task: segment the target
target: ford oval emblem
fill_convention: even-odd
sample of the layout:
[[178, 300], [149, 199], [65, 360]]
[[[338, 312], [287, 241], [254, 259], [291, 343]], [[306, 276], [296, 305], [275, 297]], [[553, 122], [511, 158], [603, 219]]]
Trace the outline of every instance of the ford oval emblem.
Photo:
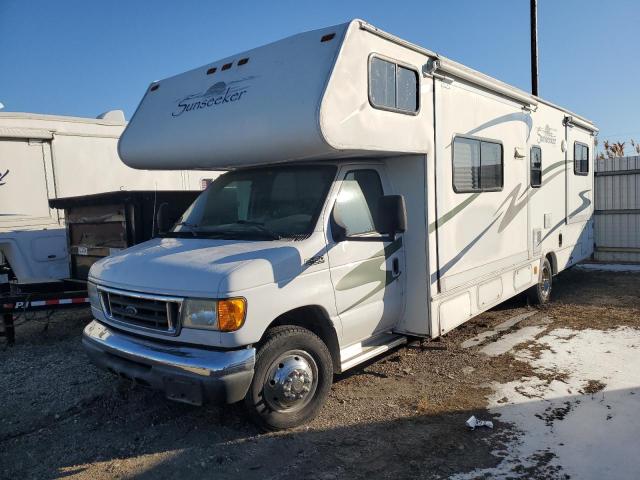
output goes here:
[[133, 315], [131, 316], [137, 315], [138, 312], [135, 306], [131, 305], [127, 305], [125, 308], [125, 312], [129, 315]]

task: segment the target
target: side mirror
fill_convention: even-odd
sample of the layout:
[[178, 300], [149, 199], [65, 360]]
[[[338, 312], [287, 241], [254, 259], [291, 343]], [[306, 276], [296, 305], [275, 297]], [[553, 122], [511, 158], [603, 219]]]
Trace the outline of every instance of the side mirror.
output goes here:
[[406, 232], [406, 207], [403, 195], [387, 195], [380, 198], [378, 205], [378, 224], [376, 227], [380, 234], [387, 235], [394, 237], [398, 233]]
[[155, 233], [159, 234], [163, 234], [167, 232], [171, 227], [168, 217], [167, 211], [169, 204], [165, 202], [160, 204], [156, 213], [156, 231]]
[[338, 212], [334, 206], [331, 215], [331, 227], [333, 240], [337, 243], [344, 241], [347, 237], [347, 229]]

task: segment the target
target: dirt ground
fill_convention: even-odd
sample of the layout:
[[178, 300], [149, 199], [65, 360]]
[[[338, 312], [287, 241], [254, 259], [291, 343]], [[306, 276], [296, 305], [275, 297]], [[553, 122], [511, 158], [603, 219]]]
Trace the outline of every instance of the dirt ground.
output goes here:
[[[16, 346], [9, 348], [0, 343], [0, 478], [72, 478], [76, 479], [139, 478], [294, 479], [443, 478], [497, 465], [514, 435], [512, 427], [486, 409], [492, 382], [505, 383], [532, 376], [532, 367], [509, 352], [495, 356], [485, 356], [480, 347], [462, 348], [461, 343], [516, 315], [532, 311], [517, 327], [538, 326], [546, 331], [553, 327], [611, 329], [619, 326], [640, 327], [640, 273], [601, 272], [572, 269], [555, 278], [553, 304], [538, 311], [527, 306], [524, 297], [518, 297], [470, 321], [438, 341], [421, 344], [416, 342], [336, 378], [328, 403], [309, 426], [283, 433], [261, 434], [246, 419], [241, 405], [199, 408], [170, 402], [158, 393], [124, 383], [90, 365], [80, 345], [80, 333], [89, 319], [86, 311], [59, 313], [51, 319], [46, 330], [44, 320], [32, 319], [18, 325]], [[545, 468], [549, 463], [541, 457], [540, 466], [526, 472], [526, 478], [567, 478], [559, 472]], [[496, 428], [469, 431], [464, 422], [472, 415], [493, 420]]]

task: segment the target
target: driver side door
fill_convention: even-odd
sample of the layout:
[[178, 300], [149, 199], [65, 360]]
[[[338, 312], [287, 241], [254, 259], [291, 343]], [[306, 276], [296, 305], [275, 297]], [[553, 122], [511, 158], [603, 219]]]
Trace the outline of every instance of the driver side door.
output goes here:
[[331, 220], [328, 226], [328, 257], [338, 313], [343, 327], [343, 344], [348, 345], [365, 340], [378, 333], [390, 331], [399, 321], [403, 308], [403, 285], [404, 255], [402, 245], [402, 234], [397, 235], [393, 241], [375, 231], [379, 198], [391, 192], [381, 165], [350, 165], [342, 168], [339, 178], [340, 184], [333, 208], [339, 211], [341, 222], [346, 229], [347, 240], [338, 241], [333, 238]]

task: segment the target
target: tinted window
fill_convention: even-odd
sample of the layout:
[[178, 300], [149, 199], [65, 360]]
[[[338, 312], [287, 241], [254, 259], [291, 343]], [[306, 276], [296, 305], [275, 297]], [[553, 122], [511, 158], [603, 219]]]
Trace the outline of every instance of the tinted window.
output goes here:
[[464, 138], [456, 138], [454, 142], [454, 158], [453, 171], [454, 185], [457, 191], [471, 191], [480, 189], [480, 141]]
[[344, 179], [336, 201], [335, 210], [335, 215], [345, 227], [347, 236], [362, 234], [376, 231], [378, 204], [380, 199], [384, 194], [378, 173], [374, 170], [355, 170], [347, 173]]
[[385, 108], [411, 113], [418, 111], [418, 76], [416, 71], [376, 57], [372, 57], [370, 61], [370, 79], [369, 77], [370, 100], [374, 107]]
[[574, 142], [574, 173], [580, 175], [587, 175], [589, 171], [589, 147], [585, 144]]
[[219, 176], [195, 201], [183, 215], [169, 236], [257, 239], [274, 239], [280, 237], [295, 237], [307, 235], [312, 232], [330, 186], [335, 174], [335, 166], [296, 166], [294, 167], [274, 167], [238, 170]]
[[503, 185], [503, 156], [502, 145], [498, 143], [470, 138], [455, 137], [453, 148], [453, 182], [454, 190], [458, 193], [481, 191], [492, 191], [501, 190]]
[[481, 154], [480, 159], [481, 167], [480, 180], [481, 188], [484, 190], [500, 189], [502, 186], [502, 146], [499, 144], [481, 141]]
[[530, 156], [530, 183], [531, 187], [540, 187], [542, 184], [542, 155], [541, 148], [537, 146], [531, 147]]

